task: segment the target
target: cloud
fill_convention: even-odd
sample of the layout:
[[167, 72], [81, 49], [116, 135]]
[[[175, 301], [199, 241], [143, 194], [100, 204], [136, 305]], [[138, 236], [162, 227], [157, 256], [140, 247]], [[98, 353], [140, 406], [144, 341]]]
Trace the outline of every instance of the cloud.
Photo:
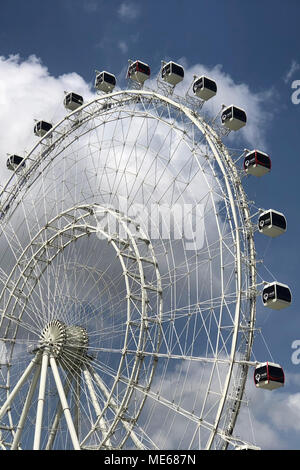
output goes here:
[[89, 13], [93, 13], [97, 11], [99, 6], [99, 0], [98, 2], [94, 0], [86, 0], [85, 2], [84, 0], [83, 6], [84, 10]]
[[[300, 394], [298, 391], [300, 375], [287, 373], [285, 378], [287, 378], [285, 387], [273, 391], [269, 391], [255, 388], [251, 379], [247, 381], [246, 394], [245, 400], [248, 401], [251, 420], [251, 424], [257, 445], [265, 450], [294, 449], [299, 449], [300, 429]], [[249, 433], [249, 414], [245, 407], [239, 415], [236, 431], [245, 436]]]
[[[188, 88], [194, 82], [194, 76], [206, 75], [216, 81], [217, 85], [217, 95], [204, 104], [202, 111], [211, 120], [212, 117], [216, 117], [221, 110], [223, 105], [228, 106], [232, 104], [245, 110], [247, 115], [247, 123], [245, 127], [236, 132], [231, 132], [225, 140], [230, 142], [234, 141], [242, 145], [246, 144], [251, 148], [261, 148], [262, 151], [267, 147], [266, 134], [272, 120], [272, 113], [268, 110], [268, 106], [272, 104], [275, 91], [271, 89], [256, 93], [250, 89], [249, 85], [245, 83], [239, 83], [223, 69], [223, 65], [217, 65], [211, 68], [201, 64], [197, 64], [189, 66], [185, 58], [179, 58], [177, 62], [185, 67], [185, 75], [184, 79], [175, 89], [175, 93], [184, 96]], [[216, 121], [221, 123], [219, 115]], [[191, 88], [189, 94], [193, 95]], [[154, 85], [155, 78], [151, 82]]]
[[135, 20], [140, 14], [140, 9], [138, 5], [136, 3], [128, 1], [122, 2], [118, 10], [118, 14], [121, 19], [129, 21]]
[[94, 13], [100, 9], [98, 8], [102, 5], [102, 0], [64, 0], [63, 5], [64, 8], [73, 13], [75, 8], [79, 11], [82, 11], [89, 14], [90, 13]]
[[62, 75], [58, 77], [51, 76], [46, 66], [34, 55], [30, 56], [27, 60], [23, 60], [17, 55], [12, 55], [8, 58], [0, 57], [0, 100], [1, 104], [0, 113], [1, 138], [0, 147], [1, 174], [0, 183], [9, 175], [6, 165], [7, 154], [24, 154], [24, 150], [28, 150], [37, 140], [33, 133], [35, 120], [44, 120], [54, 124], [63, 117], [66, 113], [63, 103], [65, 91], [73, 91], [82, 95], [86, 100], [93, 96], [88, 84], [75, 72]]
[[128, 52], [128, 46], [126, 42], [124, 41], [119, 41], [118, 44], [118, 46], [122, 53], [124, 54]]
[[294, 73], [300, 69], [300, 65], [297, 61], [293, 60], [292, 61], [290, 67], [283, 78], [284, 82], [287, 83], [288, 83], [291, 78], [294, 74]]

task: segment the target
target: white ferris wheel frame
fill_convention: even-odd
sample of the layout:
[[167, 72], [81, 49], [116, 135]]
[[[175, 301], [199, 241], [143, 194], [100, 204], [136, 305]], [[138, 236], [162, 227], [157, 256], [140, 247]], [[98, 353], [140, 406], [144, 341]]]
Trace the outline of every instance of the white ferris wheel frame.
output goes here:
[[[153, 91], [143, 89], [116, 91], [103, 95], [99, 95], [94, 99], [83, 105], [77, 110], [70, 113], [54, 126], [33, 148], [24, 158], [26, 168], [18, 182], [14, 184], [14, 174], [7, 182], [1, 192], [0, 222], [19, 200], [22, 187], [26, 182], [29, 175], [34, 175], [41, 161], [46, 159], [59, 142], [63, 141], [68, 133], [73, 133], [73, 126], [69, 127], [70, 120], [75, 119], [74, 127], [79, 126], [91, 119], [94, 113], [104, 112], [112, 107], [119, 107], [138, 99], [152, 100], [168, 105], [184, 114], [199, 130], [205, 138], [210, 148], [222, 174], [226, 189], [233, 220], [236, 263], [236, 302], [234, 320], [234, 325], [229, 362], [229, 368], [223, 386], [222, 395], [213, 425], [206, 423], [210, 431], [210, 437], [207, 443], [207, 449], [211, 448], [216, 435], [222, 438], [223, 443], [222, 447], [226, 449], [231, 440], [231, 435], [238, 415], [247, 377], [248, 367], [253, 365], [250, 361], [255, 320], [257, 288], [256, 281], [256, 258], [254, 240], [254, 228], [248, 203], [237, 168], [219, 135], [199, 114], [180, 101]], [[247, 294], [250, 302], [249, 323], [245, 329], [247, 344], [243, 359], [239, 359], [236, 354], [238, 336], [240, 329], [241, 298], [244, 293], [242, 283], [242, 271], [245, 264], [248, 274], [249, 286]], [[231, 380], [233, 367], [237, 363], [240, 368], [240, 379], [234, 390], [234, 401], [235, 405], [228, 416], [226, 429], [220, 430], [219, 423], [225, 406]], [[54, 376], [57, 380], [57, 387], [63, 399], [62, 385], [57, 378], [57, 368], [54, 358], [44, 353], [41, 369], [45, 375], [46, 367], [42, 364], [49, 359]], [[124, 424], [136, 445], [140, 449], [144, 448], [131, 425]], [[241, 235], [247, 242], [248, 254], [245, 262], [245, 254], [241, 250]], [[7, 402], [0, 408], [0, 417], [6, 412], [13, 397], [9, 396]], [[146, 399], [148, 395], [161, 403], [165, 402], [150, 391], [143, 391]], [[76, 432], [72, 431], [74, 448], [78, 448], [79, 444], [76, 440]], [[42, 146], [44, 150], [36, 156], [36, 151]], [[28, 376], [26, 370], [22, 380]], [[241, 227], [240, 220], [245, 221]], [[68, 430], [73, 429], [71, 423]], [[179, 410], [183, 415], [185, 410]], [[102, 382], [102, 388], [106, 386]], [[67, 410], [66, 404], [62, 402]]]

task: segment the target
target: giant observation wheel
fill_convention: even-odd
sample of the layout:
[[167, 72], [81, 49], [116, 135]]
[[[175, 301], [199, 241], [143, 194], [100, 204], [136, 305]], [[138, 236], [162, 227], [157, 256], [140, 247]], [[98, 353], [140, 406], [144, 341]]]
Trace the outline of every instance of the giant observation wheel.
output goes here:
[[115, 91], [107, 73], [100, 93], [86, 104], [70, 93], [67, 115], [54, 126], [41, 122], [35, 129], [39, 139], [27, 156], [11, 156], [8, 165], [13, 171], [1, 193], [0, 350], [0, 445], [2, 449], [156, 449], [160, 448], [209, 449], [232, 448], [243, 443], [243, 438], [234, 434], [234, 428], [241, 405], [251, 357], [257, 292], [254, 227], [241, 179], [241, 173], [221, 139], [225, 128], [217, 119], [210, 122], [200, 114], [204, 100], [196, 96], [175, 96], [174, 81], [160, 80], [156, 89], [144, 88], [141, 74], [131, 76], [133, 87]]

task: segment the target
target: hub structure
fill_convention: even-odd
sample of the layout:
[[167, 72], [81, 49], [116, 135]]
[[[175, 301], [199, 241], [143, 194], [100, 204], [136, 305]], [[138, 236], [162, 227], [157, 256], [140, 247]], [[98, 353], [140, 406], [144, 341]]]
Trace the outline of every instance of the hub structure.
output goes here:
[[79, 326], [69, 326], [58, 320], [52, 320], [42, 331], [39, 346], [40, 349], [47, 349], [57, 361], [60, 366], [66, 370], [74, 369], [75, 370], [82, 367], [87, 362], [88, 335], [86, 329]]

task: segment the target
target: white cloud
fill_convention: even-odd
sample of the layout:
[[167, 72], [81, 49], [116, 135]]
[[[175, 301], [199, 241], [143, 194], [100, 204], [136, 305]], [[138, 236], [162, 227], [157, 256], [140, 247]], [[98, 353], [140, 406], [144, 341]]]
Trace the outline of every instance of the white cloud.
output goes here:
[[292, 60], [291, 64], [283, 79], [285, 83], [288, 83], [291, 78], [294, 74], [294, 73], [300, 69], [300, 65], [297, 61], [293, 60]]
[[125, 20], [133, 20], [137, 18], [140, 14], [140, 9], [138, 5], [136, 3], [128, 1], [122, 2], [118, 10], [119, 17]]
[[88, 84], [75, 72], [62, 75], [58, 77], [51, 76], [48, 70], [36, 56], [30, 56], [27, 60], [23, 60], [17, 55], [13, 55], [8, 58], [0, 57], [0, 100], [1, 104], [0, 111], [1, 140], [0, 145], [1, 181], [8, 176], [5, 163], [8, 154], [18, 154], [23, 155], [25, 149], [29, 150], [37, 140], [33, 133], [34, 120], [43, 120], [55, 123], [65, 115], [66, 111], [63, 105], [64, 91], [73, 91], [82, 95], [85, 99], [89, 99], [92, 95]]
[[[246, 144], [251, 148], [257, 148], [261, 147], [261, 151], [267, 146], [266, 139], [266, 130], [270, 125], [272, 118], [270, 112], [266, 110], [266, 106], [272, 102], [274, 91], [269, 89], [262, 92], [256, 93], [251, 90], [248, 84], [244, 83], [238, 83], [234, 78], [224, 71], [222, 65], [217, 65], [212, 68], [199, 64], [191, 66], [186, 65], [186, 59], [181, 57], [177, 62], [185, 66], [185, 75], [184, 79], [175, 89], [175, 93], [181, 95], [185, 95], [188, 88], [192, 83], [195, 76], [205, 75], [216, 81], [217, 85], [217, 95], [204, 104], [203, 111], [210, 116], [216, 116], [222, 108], [223, 104], [227, 106], [233, 104], [244, 109], [247, 115], [247, 123], [245, 127], [236, 132], [231, 132], [229, 136], [226, 140], [230, 141], [234, 140], [242, 145]], [[193, 95], [192, 90], [189, 94]], [[152, 83], [154, 84], [154, 78]], [[219, 122], [221, 123], [219, 116]]]
[[89, 13], [93, 13], [97, 11], [99, 6], [99, 2], [98, 2], [94, 0], [87, 0], [83, 3], [83, 7], [85, 11]]
[[124, 41], [119, 41], [118, 44], [118, 46], [122, 53], [124, 53], [124, 54], [128, 52], [128, 46], [126, 42]]
[[[253, 431], [257, 445], [263, 449], [268, 450], [293, 449], [299, 449], [300, 429], [300, 394], [297, 390], [299, 383], [299, 374], [287, 374], [287, 378], [285, 387], [274, 391], [269, 391], [255, 388], [251, 379], [248, 380], [246, 392], [250, 412]], [[237, 431], [246, 436], [249, 431], [249, 416], [244, 407], [238, 419]]]

